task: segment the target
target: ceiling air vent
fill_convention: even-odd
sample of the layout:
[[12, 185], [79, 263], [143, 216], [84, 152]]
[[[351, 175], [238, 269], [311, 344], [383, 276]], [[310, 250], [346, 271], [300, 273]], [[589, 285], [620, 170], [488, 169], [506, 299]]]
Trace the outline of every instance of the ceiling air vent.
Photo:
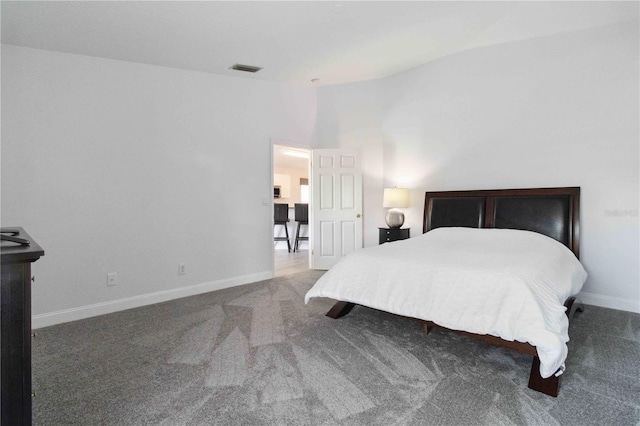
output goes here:
[[261, 70], [263, 68], [254, 66], [239, 64], [234, 64], [230, 69], [246, 72], [255, 73]]

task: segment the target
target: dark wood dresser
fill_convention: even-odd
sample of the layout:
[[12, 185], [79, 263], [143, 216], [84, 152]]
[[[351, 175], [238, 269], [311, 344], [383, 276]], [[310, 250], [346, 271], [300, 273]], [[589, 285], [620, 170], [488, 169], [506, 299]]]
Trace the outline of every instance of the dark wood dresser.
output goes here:
[[1, 234], [11, 238], [29, 241], [28, 245], [15, 242], [2, 240], [0, 244], [1, 272], [1, 344], [0, 348], [1, 356], [1, 424], [6, 425], [31, 425], [32, 419], [31, 364], [31, 264], [45, 254], [43, 250], [20, 226], [10, 228], [2, 228]]

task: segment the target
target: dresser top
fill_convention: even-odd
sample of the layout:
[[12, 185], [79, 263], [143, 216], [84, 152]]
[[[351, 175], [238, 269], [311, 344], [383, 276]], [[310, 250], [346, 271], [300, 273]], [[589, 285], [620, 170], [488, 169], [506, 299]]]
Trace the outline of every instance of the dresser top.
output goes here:
[[44, 251], [27, 233], [22, 227], [3, 227], [1, 230], [1, 234], [26, 240], [30, 243], [27, 245], [5, 240], [0, 241], [0, 253], [1, 263], [5, 264], [31, 262], [35, 261], [44, 255]]

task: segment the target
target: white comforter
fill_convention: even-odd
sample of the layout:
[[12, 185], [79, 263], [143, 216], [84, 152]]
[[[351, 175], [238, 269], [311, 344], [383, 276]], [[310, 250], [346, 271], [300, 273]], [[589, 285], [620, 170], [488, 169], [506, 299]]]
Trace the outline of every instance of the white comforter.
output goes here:
[[432, 321], [447, 328], [497, 336], [510, 341], [528, 342], [536, 347], [540, 361], [540, 373], [544, 379], [563, 369], [567, 354], [568, 322], [563, 304], [566, 299], [580, 291], [587, 275], [581, 264], [569, 249], [555, 240], [534, 232], [499, 229], [439, 228], [417, 237], [355, 251], [350, 254], [321, 277], [305, 296], [305, 304], [313, 297], [324, 297], [350, 302], [401, 315]]

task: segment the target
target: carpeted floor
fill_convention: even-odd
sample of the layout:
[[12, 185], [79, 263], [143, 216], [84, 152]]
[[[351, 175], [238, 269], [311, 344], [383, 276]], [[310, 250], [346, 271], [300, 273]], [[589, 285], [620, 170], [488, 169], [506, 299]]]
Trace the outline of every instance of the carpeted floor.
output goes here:
[[558, 399], [527, 389], [531, 357], [439, 330], [425, 337], [419, 323], [358, 306], [349, 315], [336, 321], [324, 316], [334, 301], [317, 299], [304, 306], [303, 295], [322, 273], [311, 271], [266, 281], [38, 330], [33, 349], [34, 425], [184, 425], [283, 425], [422, 425], [431, 424], [640, 425], [640, 315], [590, 306], [573, 320], [570, 331], [569, 358]]

